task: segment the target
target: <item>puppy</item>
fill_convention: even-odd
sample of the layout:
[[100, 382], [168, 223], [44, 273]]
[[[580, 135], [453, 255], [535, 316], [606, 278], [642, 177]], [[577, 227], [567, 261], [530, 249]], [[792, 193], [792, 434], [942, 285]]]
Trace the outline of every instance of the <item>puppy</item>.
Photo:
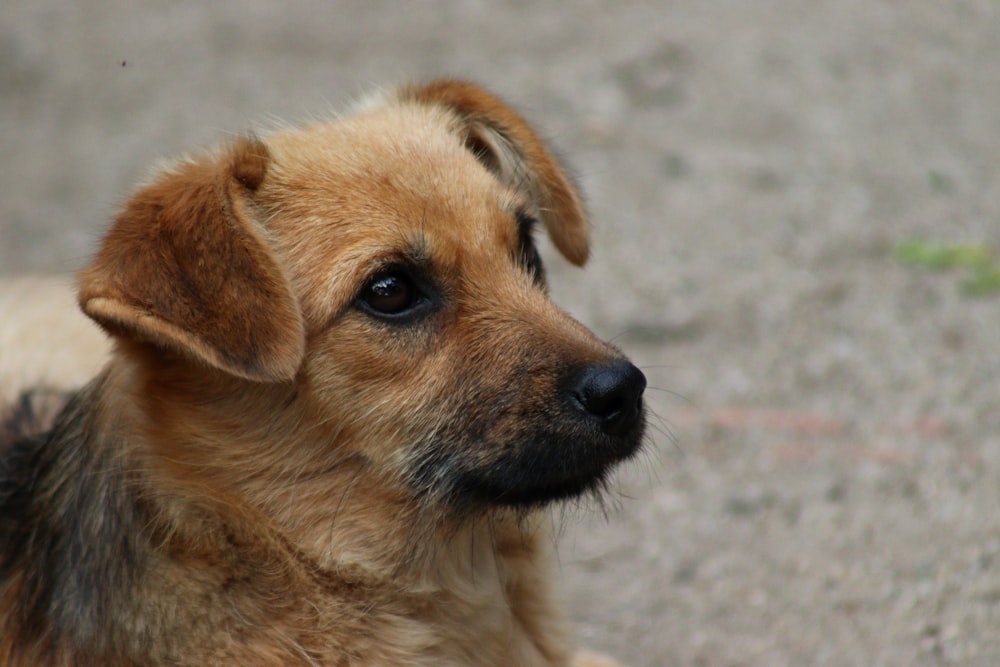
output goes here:
[[49, 431], [0, 445], [0, 665], [395, 665], [520, 667], [611, 664], [600, 658], [571, 655], [561, 617], [552, 604], [547, 504], [600, 490], [611, 468], [635, 453], [643, 440], [645, 376], [620, 353], [552, 304], [532, 234], [543, 226], [560, 254], [578, 266], [588, 257], [588, 234], [579, 195], [553, 156], [519, 115], [486, 91], [465, 82], [441, 81], [385, 93], [348, 118], [301, 129], [240, 138], [217, 152], [190, 157], [166, 168], [126, 203], [79, 282], [78, 303], [115, 341], [109, 362], [86, 387], [71, 396]]

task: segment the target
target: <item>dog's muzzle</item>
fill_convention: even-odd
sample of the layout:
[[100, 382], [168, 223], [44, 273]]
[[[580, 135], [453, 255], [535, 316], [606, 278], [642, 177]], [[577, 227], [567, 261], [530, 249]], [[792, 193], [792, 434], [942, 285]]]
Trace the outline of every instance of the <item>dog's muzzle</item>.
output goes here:
[[419, 462], [416, 478], [444, 485], [448, 497], [463, 506], [468, 502], [507, 506], [534, 506], [573, 497], [601, 487], [612, 467], [636, 454], [642, 442], [645, 425], [643, 398], [646, 382], [644, 374], [624, 357], [618, 357], [607, 362], [574, 367], [567, 370], [547, 401], [532, 401], [518, 406], [515, 401], [497, 401], [497, 428], [487, 427], [464, 447], [430, 450]]

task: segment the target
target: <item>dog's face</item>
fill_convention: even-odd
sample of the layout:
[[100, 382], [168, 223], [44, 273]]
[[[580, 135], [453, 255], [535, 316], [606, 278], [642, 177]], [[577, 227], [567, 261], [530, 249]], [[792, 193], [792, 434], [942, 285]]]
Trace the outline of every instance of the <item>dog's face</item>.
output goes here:
[[[587, 257], [587, 230], [577, 194], [553, 158], [516, 114], [480, 89], [453, 81], [400, 91], [356, 116], [302, 130], [280, 132], [263, 141], [244, 138], [224, 154], [180, 164], [135, 196], [113, 226], [95, 263], [82, 275], [81, 302], [84, 310], [140, 356], [163, 403], [177, 402], [180, 390], [244, 396], [240, 415], [212, 415], [216, 421], [244, 420], [243, 431], [265, 433], [278, 450], [253, 456], [254, 475], [290, 486], [349, 460], [355, 471], [350, 481], [411, 503], [462, 512], [495, 506], [525, 507], [575, 495], [599, 485], [611, 465], [634, 454], [642, 439], [644, 377], [623, 356], [556, 307], [548, 297], [533, 234], [543, 228], [568, 260], [581, 265]], [[241, 462], [202, 450], [171, 451], [170, 457], [221, 457], [211, 465], [239, 466]], [[202, 396], [197, 411], [233, 410]], [[174, 421], [193, 417], [171, 413]]]

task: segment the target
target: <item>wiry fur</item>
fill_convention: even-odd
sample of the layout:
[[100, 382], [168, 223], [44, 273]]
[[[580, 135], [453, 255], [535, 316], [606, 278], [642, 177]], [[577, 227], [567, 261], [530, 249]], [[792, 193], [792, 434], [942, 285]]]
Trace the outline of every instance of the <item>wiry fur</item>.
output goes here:
[[[79, 304], [116, 342], [110, 363], [88, 386], [71, 397], [56, 393], [51, 400], [68, 403], [56, 419], [35, 410], [40, 395], [23, 394], [0, 426], [0, 665], [323, 665], [548, 666], [610, 664], [592, 656], [571, 659], [562, 622], [550, 599], [549, 528], [539, 506], [598, 487], [614, 463], [633, 454], [642, 436], [642, 419], [611, 434], [584, 423], [565, 389], [585, 368], [623, 362], [621, 355], [551, 304], [530, 232], [536, 218], [570, 262], [582, 265], [588, 254], [586, 222], [576, 189], [529, 126], [511, 109], [479, 87], [445, 80], [388, 94], [352, 118], [240, 141], [222, 150], [174, 164], [132, 197], [111, 227], [96, 258], [80, 277]], [[394, 319], [371, 311], [360, 298], [374, 276], [393, 268], [405, 270], [422, 291], [421, 314]]]

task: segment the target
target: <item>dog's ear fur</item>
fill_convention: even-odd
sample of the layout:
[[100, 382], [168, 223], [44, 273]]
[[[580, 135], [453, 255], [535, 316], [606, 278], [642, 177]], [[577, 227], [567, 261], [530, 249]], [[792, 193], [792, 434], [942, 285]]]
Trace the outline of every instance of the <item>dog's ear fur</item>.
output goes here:
[[456, 80], [439, 80], [424, 86], [411, 86], [400, 90], [400, 99], [440, 105], [452, 110], [463, 124], [461, 128], [466, 145], [484, 165], [509, 186], [526, 191], [533, 200], [555, 246], [568, 261], [582, 267], [589, 255], [589, 236], [585, 212], [578, 192], [561, 166], [534, 131], [522, 117], [505, 103], [476, 85]]
[[304, 355], [305, 337], [301, 312], [284, 272], [253, 223], [253, 196], [265, 179], [270, 159], [266, 144], [255, 138], [241, 138], [220, 156], [182, 162], [158, 176], [156, 180], [133, 196], [116, 219], [93, 263], [80, 274], [79, 303], [84, 312], [111, 334], [148, 343], [184, 354], [239, 377], [257, 381], [284, 381], [295, 377]]

